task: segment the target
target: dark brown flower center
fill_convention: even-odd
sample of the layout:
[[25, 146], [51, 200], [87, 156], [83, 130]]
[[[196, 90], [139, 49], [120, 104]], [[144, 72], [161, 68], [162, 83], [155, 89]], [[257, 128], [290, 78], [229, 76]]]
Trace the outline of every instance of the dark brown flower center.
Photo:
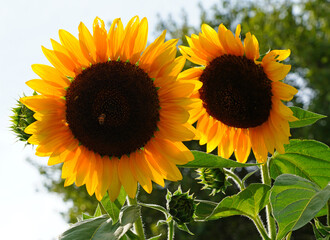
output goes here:
[[272, 106], [271, 101], [272, 96], [271, 87], [271, 80], [269, 80], [263, 70], [262, 66], [255, 64], [255, 62], [243, 56], [223, 55], [213, 60], [205, 69], [199, 80], [203, 82], [203, 86], [199, 91], [204, 106], [208, 114], [225, 124], [229, 126], [240, 128], [249, 128], [258, 126], [267, 121]]
[[67, 91], [66, 100], [66, 118], [73, 135], [87, 148], [102, 155], [115, 156], [119, 157], [125, 154], [129, 154], [146, 145], [157, 129], [157, 123], [159, 120], [159, 102], [157, 90], [148, 74], [134, 64], [117, 61], [111, 61], [104, 63], [99, 63], [91, 66], [83, 71], [74, 80]]

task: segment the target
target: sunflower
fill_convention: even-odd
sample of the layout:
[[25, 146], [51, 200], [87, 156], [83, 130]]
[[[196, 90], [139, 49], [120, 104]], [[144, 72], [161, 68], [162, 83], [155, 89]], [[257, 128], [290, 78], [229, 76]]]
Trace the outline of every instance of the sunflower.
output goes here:
[[42, 48], [43, 52], [53, 67], [39, 64], [32, 65], [32, 69], [41, 79], [27, 81], [28, 86], [41, 94], [36, 96], [25, 97], [19, 100], [34, 112], [37, 121], [27, 127], [25, 132], [33, 135], [27, 141], [32, 144], [37, 145], [36, 156], [49, 156], [49, 165], [62, 163], [62, 178], [65, 178], [65, 187], [74, 183], [78, 186], [85, 185], [89, 194], [94, 195], [100, 201], [107, 191], [112, 202], [116, 199], [122, 186], [131, 198], [135, 197], [138, 182], [149, 194], [152, 190], [152, 181], [164, 187], [164, 178], [174, 182], [183, 178], [175, 164], [185, 164], [194, 157], [181, 141], [193, 139], [195, 129], [187, 122], [189, 118], [189, 107], [193, 101], [189, 98], [195, 87], [194, 81], [178, 81], [177, 77], [186, 62], [183, 56], [176, 58], [176, 40], [165, 41], [165, 31], [152, 43], [146, 49], [148, 28], [147, 18], [133, 17], [124, 29], [121, 19], [115, 19], [107, 33], [103, 20], [96, 18], [93, 22], [93, 35], [82, 22], [79, 26], [79, 40], [65, 30], [59, 30], [60, 43], [51, 39], [53, 50]]
[[222, 24], [218, 27], [218, 33], [208, 25], [203, 24], [201, 33], [186, 38], [190, 47], [180, 46], [180, 51], [187, 59], [196, 64], [205, 66], [188, 69], [179, 75], [179, 80], [199, 80], [203, 85], [191, 95], [199, 100], [191, 111], [191, 123], [197, 122], [196, 128], [200, 138], [200, 145], [207, 144], [207, 152], [211, 152], [218, 146], [218, 155], [228, 159], [234, 152], [238, 162], [246, 162], [252, 148], [257, 161], [262, 164], [267, 161], [268, 152], [273, 154], [275, 148], [280, 154], [284, 152], [283, 144], [289, 143], [290, 130], [288, 122], [297, 120], [290, 109], [283, 104], [281, 100], [290, 101], [297, 92], [295, 88], [280, 81], [285, 77], [290, 70], [291, 66], [279, 62], [290, 56], [290, 50], [276, 50], [270, 51], [260, 60], [259, 45], [255, 36], [247, 33], [243, 44], [240, 38], [241, 26], [237, 26], [235, 35]]

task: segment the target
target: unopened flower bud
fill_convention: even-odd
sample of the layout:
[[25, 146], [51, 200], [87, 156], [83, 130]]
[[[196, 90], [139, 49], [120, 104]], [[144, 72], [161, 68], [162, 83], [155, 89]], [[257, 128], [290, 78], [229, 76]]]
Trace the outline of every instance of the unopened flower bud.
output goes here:
[[182, 224], [191, 222], [193, 219], [194, 212], [196, 207], [194, 200], [193, 194], [189, 196], [189, 191], [182, 194], [182, 190], [179, 186], [179, 189], [172, 194], [172, 193], [168, 192], [167, 197], [167, 208], [169, 212], [172, 217], [178, 224]]
[[37, 120], [33, 117], [33, 116], [35, 112], [29, 109], [23, 104], [19, 101], [17, 101], [17, 106], [12, 109], [13, 114], [11, 117], [11, 123], [12, 121], [11, 129], [16, 135], [19, 141], [22, 141], [27, 143], [25, 144], [30, 144], [27, 142], [28, 138], [32, 135], [25, 133], [24, 129], [28, 126]]
[[212, 191], [209, 195], [215, 195], [215, 194], [220, 192], [224, 192], [227, 187], [227, 186], [231, 184], [226, 180], [226, 176], [222, 170], [218, 168], [200, 168], [196, 171], [199, 175], [198, 179], [201, 181], [199, 183], [204, 185], [202, 189], [208, 189]]

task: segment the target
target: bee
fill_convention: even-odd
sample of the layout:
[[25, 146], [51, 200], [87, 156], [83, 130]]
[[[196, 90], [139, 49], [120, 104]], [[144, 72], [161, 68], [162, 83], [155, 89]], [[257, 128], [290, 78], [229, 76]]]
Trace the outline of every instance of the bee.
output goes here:
[[103, 125], [106, 117], [106, 114], [102, 113], [98, 118], [98, 121], [100, 125]]

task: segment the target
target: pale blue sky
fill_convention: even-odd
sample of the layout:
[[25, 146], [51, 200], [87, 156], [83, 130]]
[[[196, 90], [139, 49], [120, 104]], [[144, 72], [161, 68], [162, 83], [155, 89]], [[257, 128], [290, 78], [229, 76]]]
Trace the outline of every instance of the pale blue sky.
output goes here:
[[[199, 18], [198, 0], [123, 0], [119, 1], [107, 0], [96, 0], [92, 1], [82, 0], [21, 0], [7, 1], [1, 0], [0, 15], [0, 148], [1, 155], [0, 164], [0, 199], [1, 212], [0, 225], [1, 239], [12, 240], [20, 239], [29, 240], [45, 240], [54, 239], [69, 226], [57, 212], [67, 209], [60, 197], [48, 194], [44, 191], [36, 192], [35, 188], [42, 188], [41, 178], [38, 172], [26, 162], [25, 158], [30, 157], [46, 165], [47, 158], [37, 158], [30, 146], [24, 148], [24, 144], [16, 141], [15, 137], [9, 130], [9, 120], [10, 110], [15, 104], [16, 99], [24, 93], [31, 94], [31, 90], [25, 85], [26, 81], [37, 77], [30, 68], [31, 64], [38, 63], [49, 64], [41, 52], [41, 45], [50, 46], [50, 38], [58, 39], [58, 30], [62, 28], [77, 36], [79, 22], [82, 21], [91, 29], [93, 19], [98, 16], [107, 22], [121, 16], [125, 25], [132, 16], [148, 17], [149, 25], [149, 43], [155, 39], [154, 32], [158, 12], [164, 19], [170, 12], [176, 20], [180, 20], [180, 12], [183, 7], [189, 14], [189, 23], [197, 27], [200, 25]], [[206, 9], [218, 1], [214, 0], [202, 1]]]

